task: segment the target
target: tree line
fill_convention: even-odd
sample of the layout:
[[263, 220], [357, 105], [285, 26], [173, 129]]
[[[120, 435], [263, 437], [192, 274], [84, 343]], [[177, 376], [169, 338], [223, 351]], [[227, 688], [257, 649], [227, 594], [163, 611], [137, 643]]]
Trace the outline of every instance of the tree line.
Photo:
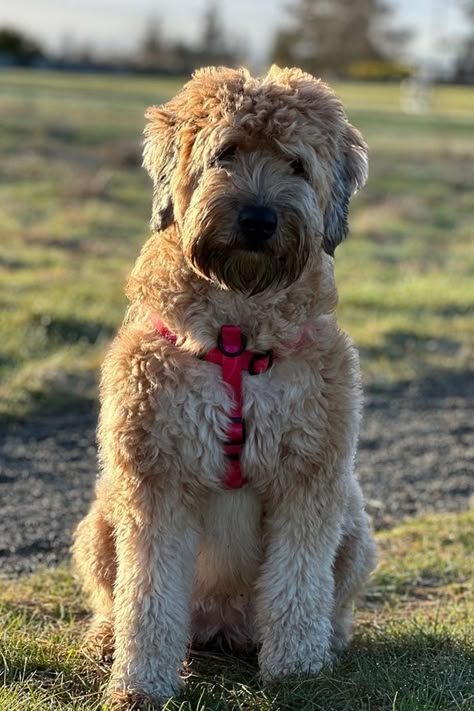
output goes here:
[[134, 71], [166, 73], [179, 75], [191, 73], [197, 66], [212, 65], [224, 65], [235, 66], [245, 63], [246, 57], [245, 44], [237, 39], [233, 40], [227, 34], [216, 4], [210, 4], [202, 16], [197, 39], [193, 42], [187, 42], [180, 38], [176, 39], [167, 36], [159, 19], [155, 17], [149, 18], [145, 24], [144, 31], [135, 49], [128, 52], [105, 53], [98, 48], [94, 48], [88, 45], [79, 46], [65, 39], [62, 48], [54, 52], [49, 51], [36, 40], [17, 29], [6, 27], [0, 29], [0, 65], [31, 66], [45, 66], [68, 69], [128, 69]]
[[[414, 37], [413, 29], [400, 25], [392, 4], [383, 0], [294, 0], [287, 10], [281, 28], [277, 31], [269, 53], [269, 60], [285, 66], [295, 65], [317, 75], [359, 79], [399, 79], [410, 74], [412, 69], [406, 60], [407, 50]], [[213, 1], [207, 8], [202, 17], [197, 39], [193, 43], [167, 37], [159, 18], [149, 19], [141, 39], [134, 52], [124, 55], [104, 56], [89, 48], [73, 48], [69, 46], [53, 54], [22, 32], [6, 28], [0, 30], [0, 64], [9, 63], [22, 66], [43, 65], [61, 68], [122, 68], [136, 71], [175, 74], [188, 74], [198, 66], [222, 64], [232, 66], [245, 64], [249, 53], [244, 41], [240, 38], [231, 38], [224, 25], [217, 4]], [[474, 0], [456, 0], [465, 18], [466, 36], [458, 43], [453, 66], [453, 79], [474, 84]]]

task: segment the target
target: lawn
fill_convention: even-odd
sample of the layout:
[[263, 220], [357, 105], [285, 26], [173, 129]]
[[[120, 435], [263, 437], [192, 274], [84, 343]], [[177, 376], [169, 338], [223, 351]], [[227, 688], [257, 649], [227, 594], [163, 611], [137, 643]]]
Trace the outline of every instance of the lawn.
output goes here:
[[[180, 87], [180, 80], [5, 71], [0, 74], [0, 223], [2, 249], [0, 256], [0, 415], [14, 417], [63, 411], [71, 406], [89, 408], [95, 399], [97, 372], [104, 350], [124, 312], [124, 281], [147, 234], [152, 188], [139, 162], [144, 107], [167, 100]], [[474, 89], [443, 87], [435, 90], [429, 115], [404, 115], [399, 108], [399, 88], [395, 85], [340, 85], [335, 87], [345, 101], [350, 118], [363, 132], [371, 148], [371, 173], [368, 186], [353, 202], [351, 239], [337, 251], [340, 321], [360, 345], [366, 386], [378, 388], [429, 378], [444, 379], [472, 368], [474, 282], [473, 220], [474, 216]]]
[[[21, 418], [94, 407], [97, 375], [104, 351], [123, 315], [125, 279], [148, 232], [152, 186], [139, 164], [144, 107], [167, 100], [181, 85], [180, 80], [4, 71], [0, 73], [0, 417]], [[362, 130], [370, 146], [371, 172], [368, 187], [352, 202], [350, 239], [337, 252], [336, 267], [340, 294], [339, 319], [360, 346], [366, 389], [389, 389], [431, 381], [436, 387], [473, 371], [474, 312], [474, 89], [442, 87], [433, 92], [431, 112], [421, 115], [403, 115], [397, 85], [337, 85], [353, 123]], [[203, 654], [190, 658], [186, 696], [169, 702], [167, 711], [287, 711], [439, 711], [474, 708], [473, 511], [454, 515], [434, 515], [377, 535], [382, 559], [360, 608], [354, 645], [333, 671], [263, 690], [258, 683], [255, 662]], [[79, 653], [87, 609], [68, 567], [0, 584], [0, 710], [41, 711], [48, 709], [99, 710], [108, 668]]]
[[[342, 656], [340, 664], [316, 677], [299, 679], [266, 689], [260, 688], [255, 659], [240, 659], [207, 653], [193, 654], [187, 666], [187, 690], [183, 697], [169, 701], [165, 708], [170, 711], [444, 711], [474, 708], [474, 597], [472, 559], [474, 551], [474, 515], [473, 511], [456, 515], [436, 515], [413, 521], [378, 535], [381, 561], [358, 611], [356, 633], [352, 648]], [[46, 709], [97, 711], [102, 708], [101, 695], [109, 673], [107, 665], [84, 656], [80, 650], [80, 640], [85, 628], [86, 612], [77, 586], [68, 569], [65, 567], [11, 583], [0, 583], [0, 656], [4, 665], [2, 684], [0, 688], [0, 708], [10, 711], [42, 711]]]

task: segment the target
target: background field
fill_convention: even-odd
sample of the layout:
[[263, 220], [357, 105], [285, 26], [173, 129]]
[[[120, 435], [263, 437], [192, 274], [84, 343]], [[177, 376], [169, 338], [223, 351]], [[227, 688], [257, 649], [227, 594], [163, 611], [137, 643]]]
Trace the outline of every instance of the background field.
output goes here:
[[[362, 130], [371, 148], [371, 171], [368, 186], [352, 203], [350, 240], [338, 250], [336, 264], [340, 296], [339, 319], [360, 347], [368, 397], [357, 466], [381, 549], [381, 560], [359, 612], [355, 643], [336, 670], [264, 690], [259, 686], [255, 661], [199, 654], [191, 659], [187, 694], [165, 706], [170, 711], [442, 711], [474, 708], [474, 602], [472, 569], [474, 513], [469, 509], [474, 451], [474, 318], [474, 90], [445, 87], [433, 91], [431, 112], [423, 115], [402, 114], [398, 85], [337, 85], [353, 123]], [[180, 87], [181, 81], [9, 71], [0, 73], [0, 496], [0, 570], [12, 577], [67, 559], [71, 530], [88, 507], [96, 468], [94, 438], [97, 375], [103, 353], [124, 313], [124, 281], [148, 232], [152, 186], [139, 164], [144, 107], [167, 100]], [[80, 653], [80, 640], [85, 628], [86, 605], [66, 565], [11, 582], [0, 578], [0, 708], [15, 711], [61, 709], [99, 711], [108, 669]], [[407, 521], [406, 517], [428, 510], [453, 511]]]
[[[124, 310], [123, 283], [148, 232], [151, 186], [140, 164], [140, 146], [144, 107], [167, 100], [180, 86], [181, 81], [111, 76], [91, 76], [13, 71], [0, 74], [2, 122], [0, 137], [0, 413], [11, 418], [35, 412], [43, 414], [80, 406], [89, 407], [94, 400], [97, 370], [105, 347]], [[431, 114], [407, 116], [400, 111], [399, 85], [340, 85], [336, 86], [347, 107], [351, 121], [363, 131], [371, 150], [371, 171], [368, 187], [353, 201], [351, 239], [337, 251], [337, 267], [340, 296], [340, 320], [361, 348], [366, 384], [377, 389], [421, 382], [439, 388], [461, 383], [472, 365], [474, 286], [474, 251], [472, 247], [474, 212], [474, 90], [446, 87], [434, 89]]]

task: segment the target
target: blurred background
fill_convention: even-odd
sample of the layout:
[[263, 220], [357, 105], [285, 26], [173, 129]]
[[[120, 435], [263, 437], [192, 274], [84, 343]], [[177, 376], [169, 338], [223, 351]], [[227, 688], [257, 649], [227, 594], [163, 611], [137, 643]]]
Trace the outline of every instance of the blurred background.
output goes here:
[[159, 0], [116, 0], [86, 0], [81, 3], [65, 3], [60, 0], [24, 0], [4, 5], [0, 12], [0, 66], [30, 66], [54, 69], [137, 71], [187, 75], [196, 67], [208, 64], [247, 64], [255, 71], [263, 70], [271, 61], [301, 66], [312, 73], [354, 79], [396, 79], [422, 72], [437, 80], [472, 83], [474, 75], [474, 3], [470, 0], [298, 0], [241, 0], [237, 3], [230, 0], [179, 0], [174, 3], [164, 3]]
[[[369, 185], [351, 203], [351, 236], [337, 251], [336, 267], [340, 296], [339, 319], [360, 348], [368, 403], [358, 467], [369, 497], [369, 509], [377, 526], [390, 525], [394, 518], [428, 508], [465, 508], [472, 490], [474, 398], [473, 344], [474, 340], [474, 0], [239, 0], [177, 0], [172, 3], [144, 0], [84, 0], [80, 3], [26, 0], [0, 7], [0, 465], [0, 482], [16, 488], [15, 500], [6, 511], [10, 533], [0, 533], [0, 551], [23, 570], [22, 552], [49, 560], [68, 547], [63, 534], [85, 509], [95, 471], [94, 431], [99, 367], [105, 350], [124, 314], [124, 282], [148, 233], [152, 188], [140, 164], [144, 108], [165, 101], [175, 94], [195, 67], [208, 64], [247, 65], [255, 72], [264, 72], [271, 62], [299, 66], [327, 79], [344, 101], [350, 120], [362, 131], [370, 147]], [[37, 511], [48, 515], [48, 534], [37, 535]], [[18, 501], [29, 506], [18, 517]]]

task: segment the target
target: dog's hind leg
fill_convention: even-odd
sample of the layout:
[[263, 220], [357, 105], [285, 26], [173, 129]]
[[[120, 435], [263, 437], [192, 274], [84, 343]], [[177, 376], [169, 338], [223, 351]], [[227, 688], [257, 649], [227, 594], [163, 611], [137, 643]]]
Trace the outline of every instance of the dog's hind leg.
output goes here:
[[75, 567], [82, 580], [84, 589], [88, 595], [94, 615], [89, 628], [84, 644], [85, 648], [93, 654], [105, 658], [111, 658], [113, 651], [113, 625], [112, 618], [113, 596], [113, 586], [116, 573], [115, 548], [112, 529], [105, 519], [100, 507], [100, 501], [95, 501], [86, 517], [82, 520], [77, 529], [73, 547], [73, 555]]
[[376, 547], [370, 531], [368, 518], [363, 508], [362, 495], [358, 484], [354, 479], [348, 505], [347, 526], [337, 553], [334, 565], [335, 587], [335, 601], [332, 619], [332, 652], [337, 655], [348, 645], [352, 637], [353, 601], [356, 597], [376, 562]]

